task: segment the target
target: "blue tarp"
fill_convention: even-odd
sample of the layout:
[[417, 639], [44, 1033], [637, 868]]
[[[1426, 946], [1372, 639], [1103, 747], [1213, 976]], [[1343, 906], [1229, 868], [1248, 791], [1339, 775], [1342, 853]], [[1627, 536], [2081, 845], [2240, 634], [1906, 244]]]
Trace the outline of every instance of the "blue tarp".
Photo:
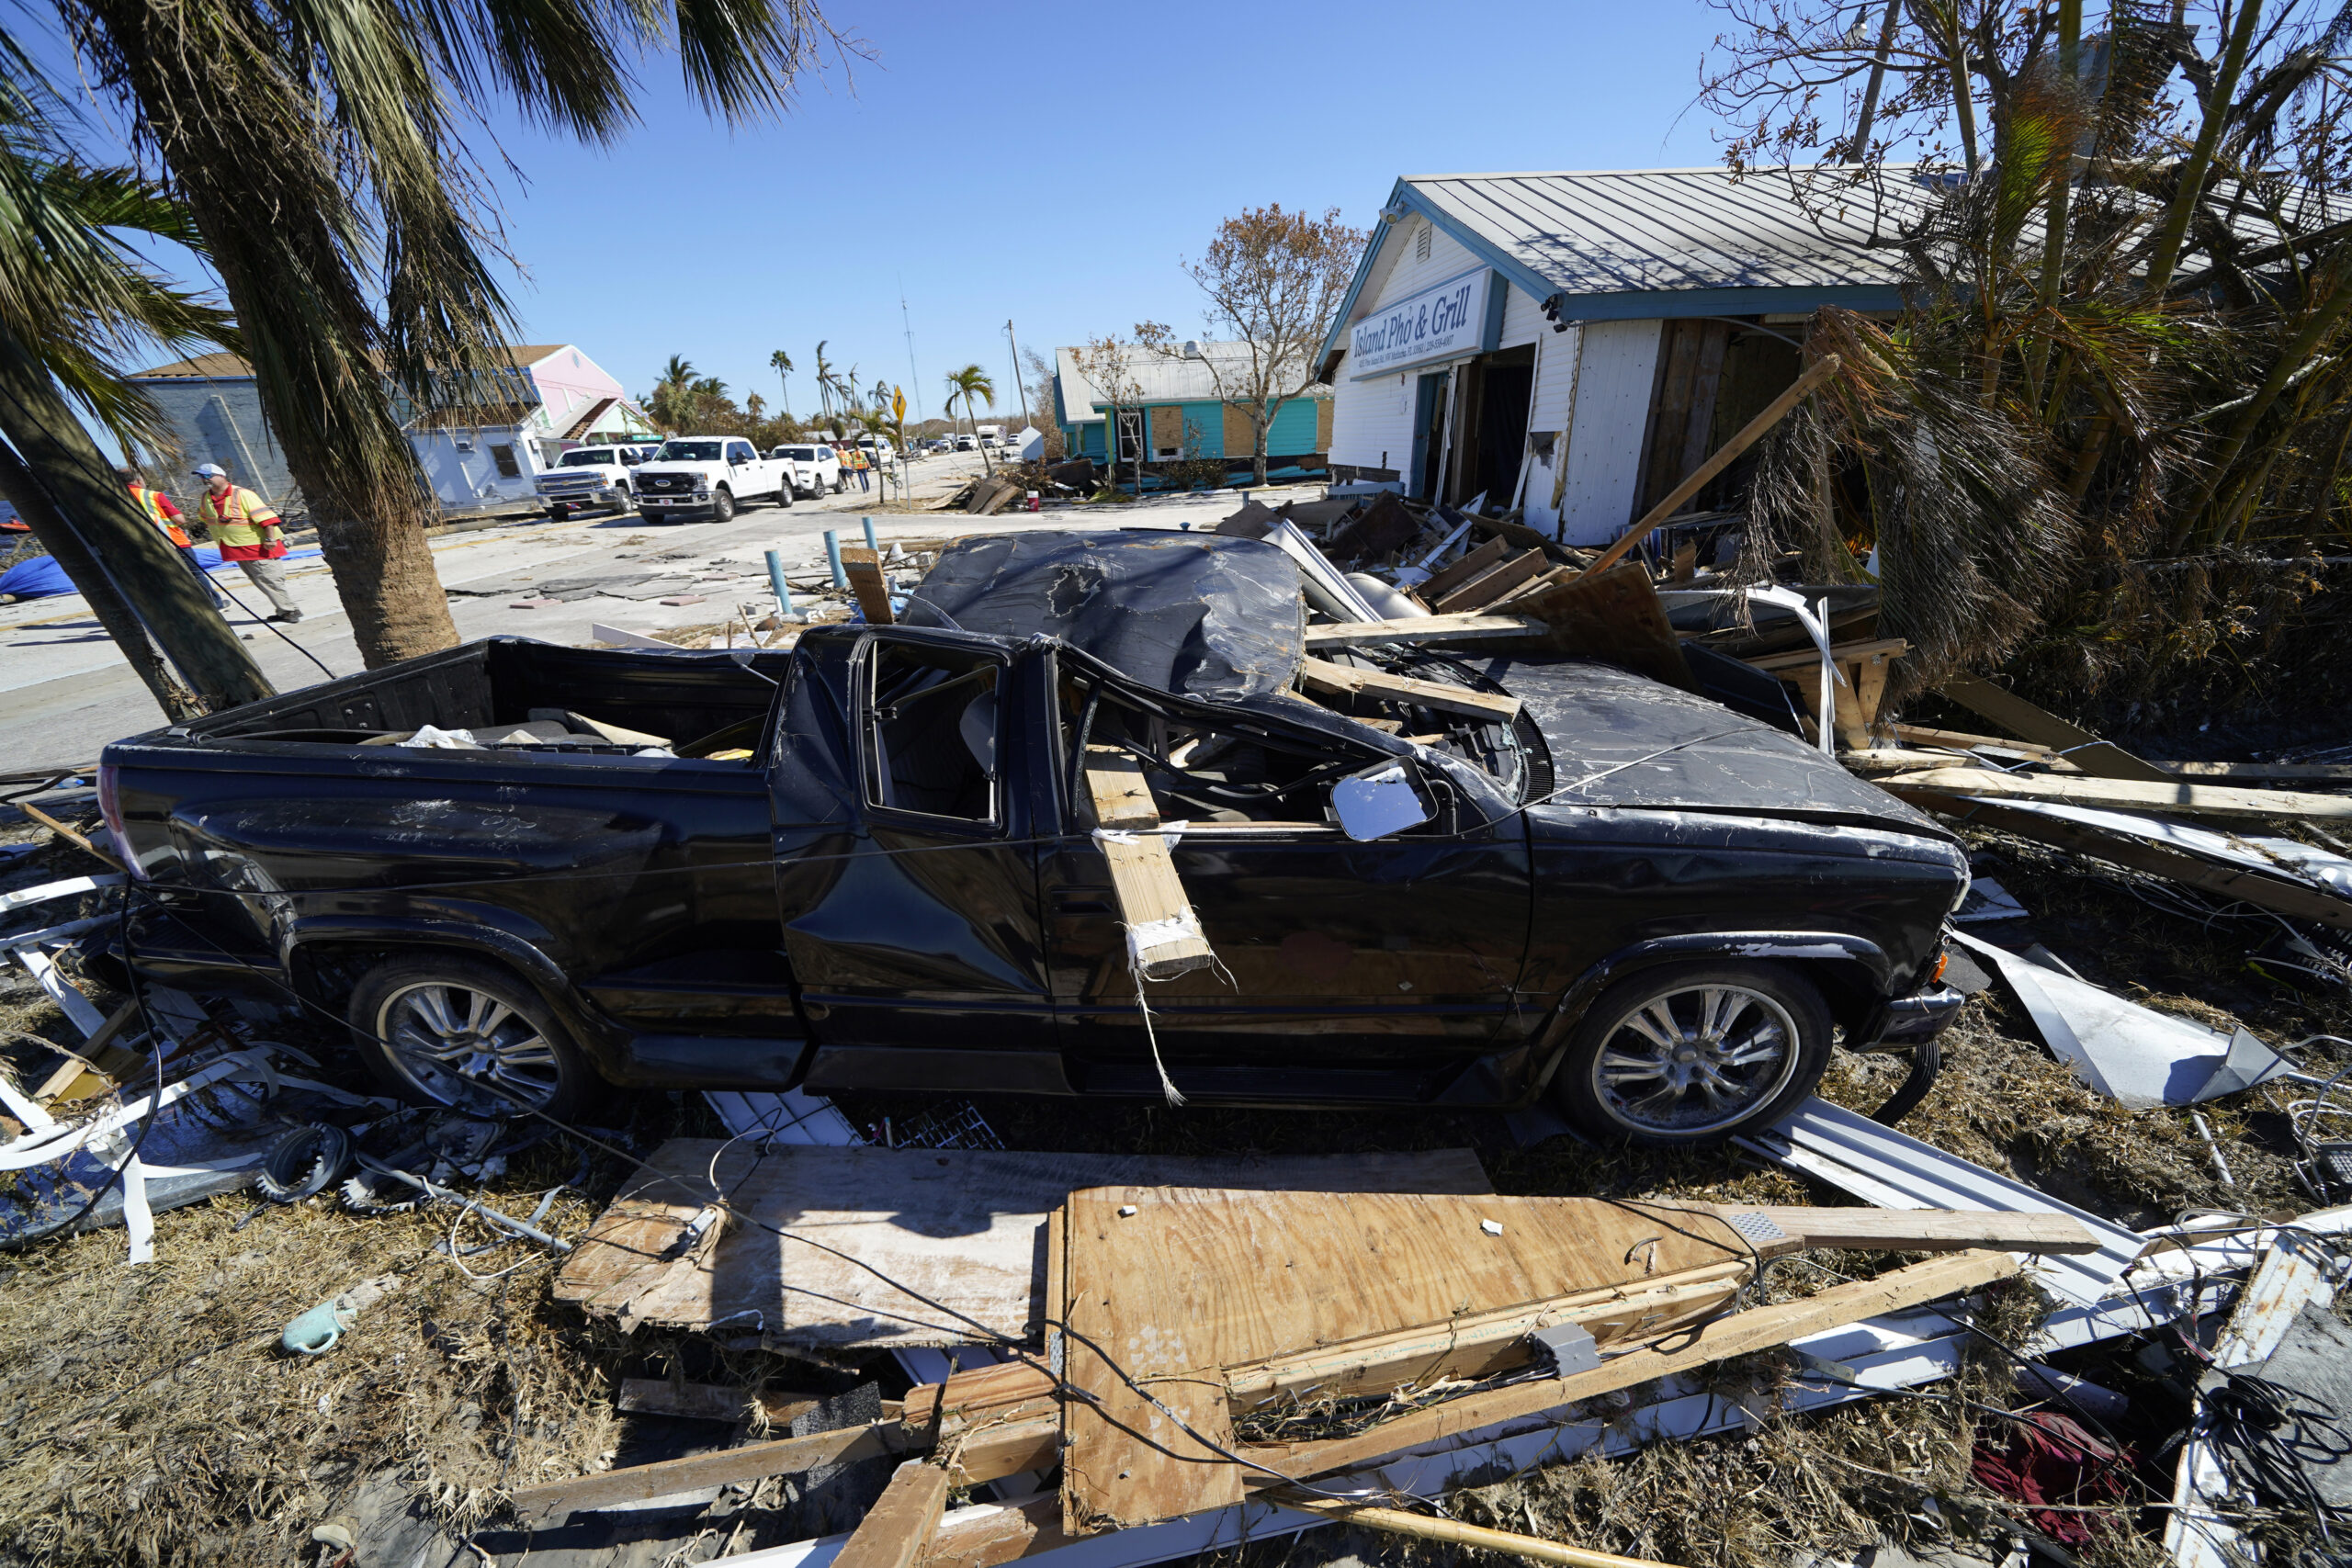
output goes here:
[[[24, 599], [74, 592], [74, 589], [61, 567], [49, 556], [39, 556], [19, 562], [0, 575], [0, 593]], [[219, 570], [234, 563], [222, 563], [216, 547], [199, 544], [196, 550], [198, 561], [209, 571]], [[284, 559], [290, 562], [321, 556], [320, 547], [313, 546], [291, 549]]]

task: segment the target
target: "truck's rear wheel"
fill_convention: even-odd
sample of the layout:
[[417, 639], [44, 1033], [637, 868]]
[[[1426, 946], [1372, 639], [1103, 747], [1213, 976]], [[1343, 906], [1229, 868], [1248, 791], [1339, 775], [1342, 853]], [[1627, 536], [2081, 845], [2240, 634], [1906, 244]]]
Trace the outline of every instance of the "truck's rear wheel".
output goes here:
[[712, 497], [713, 521], [722, 524], [730, 521], [736, 514], [737, 509], [735, 500], [729, 490], [721, 488], [714, 491]]
[[373, 1074], [401, 1099], [487, 1115], [539, 1110], [560, 1120], [571, 1120], [589, 1104], [602, 1084], [575, 1043], [531, 987], [500, 969], [462, 956], [425, 953], [389, 960], [368, 974], [355, 988], [347, 1015]]
[[1709, 1145], [1777, 1120], [1815, 1089], [1829, 1059], [1834, 1024], [1818, 989], [1793, 970], [1769, 963], [1696, 964], [1645, 970], [1606, 989], [1578, 1021], [1553, 1083], [1561, 1109], [1582, 1131], [1600, 1140], [1663, 1148]]

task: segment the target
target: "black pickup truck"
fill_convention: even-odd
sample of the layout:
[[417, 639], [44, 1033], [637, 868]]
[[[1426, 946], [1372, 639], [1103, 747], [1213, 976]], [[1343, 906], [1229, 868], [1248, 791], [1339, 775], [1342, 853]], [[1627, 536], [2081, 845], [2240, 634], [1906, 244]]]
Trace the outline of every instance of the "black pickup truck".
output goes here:
[[[1588, 1130], [1660, 1145], [1710, 1141], [1778, 1115], [1815, 1086], [1836, 1035], [1858, 1048], [1930, 1037], [1960, 1003], [1940, 983], [1942, 924], [1966, 887], [1965, 858], [1949, 833], [1787, 735], [1702, 698], [1589, 660], [1419, 658], [1418, 675], [1521, 699], [1518, 716], [1490, 721], [1354, 697], [1320, 705], [1286, 692], [1211, 702], [1145, 686], [1064, 642], [902, 626], [813, 628], [787, 653], [598, 651], [495, 637], [111, 745], [103, 755], [102, 805], [141, 894], [117, 954], [153, 980], [211, 994], [241, 989], [346, 1017], [383, 1077], [410, 1097], [464, 1103], [488, 1094], [568, 1114], [605, 1085], [1150, 1094], [1159, 1088], [1154, 1053], [1187, 1099], [1223, 1103], [1518, 1106], [1548, 1090]], [[1162, 982], [1136, 976], [1077, 761], [1106, 743], [1139, 759], [1216, 964]], [[1400, 772], [1420, 810], [1379, 838], [1351, 837], [1330, 809], [1335, 785]]]

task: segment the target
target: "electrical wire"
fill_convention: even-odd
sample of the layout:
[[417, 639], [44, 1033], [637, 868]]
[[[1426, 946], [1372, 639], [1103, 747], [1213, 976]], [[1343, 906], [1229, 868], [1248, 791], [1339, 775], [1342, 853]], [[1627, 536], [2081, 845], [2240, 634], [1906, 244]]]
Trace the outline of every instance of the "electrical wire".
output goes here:
[[306, 647], [291, 638], [276, 621], [258, 615], [225, 584], [211, 582], [208, 575], [208, 586], [227, 597], [257, 624], [271, 632], [308, 659], [330, 681], [340, 678]]

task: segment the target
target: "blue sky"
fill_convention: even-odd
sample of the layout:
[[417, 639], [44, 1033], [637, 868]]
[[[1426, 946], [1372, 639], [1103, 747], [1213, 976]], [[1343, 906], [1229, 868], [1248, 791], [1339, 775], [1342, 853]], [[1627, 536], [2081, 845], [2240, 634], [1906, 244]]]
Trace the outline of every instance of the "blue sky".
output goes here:
[[[732, 130], [708, 119], [680, 85], [674, 58], [642, 62], [641, 125], [613, 149], [585, 149], [507, 122], [493, 126], [497, 148], [526, 176], [503, 183], [504, 237], [526, 271], [511, 283], [530, 341], [575, 342], [639, 395], [673, 352], [742, 391], [777, 397], [771, 350], [793, 355], [792, 408], [812, 409], [815, 343], [866, 386], [885, 376], [935, 415], [946, 370], [977, 360], [998, 378], [1000, 409], [1019, 414], [1002, 325], [1040, 352], [1153, 319], [1201, 332], [1197, 292], [1180, 268], [1243, 206], [1338, 207], [1354, 225], [1368, 225], [1400, 173], [1714, 164], [1710, 122], [1690, 106], [1701, 58], [1723, 17], [1700, 3], [1435, 6], [1380, 0], [1284, 5], [1215, 0], [1172, 7], [1090, 4], [863, 6], [842, 0], [831, 19], [864, 39], [874, 56], [809, 79], [787, 117]], [[921, 375], [910, 378], [901, 286]]]

